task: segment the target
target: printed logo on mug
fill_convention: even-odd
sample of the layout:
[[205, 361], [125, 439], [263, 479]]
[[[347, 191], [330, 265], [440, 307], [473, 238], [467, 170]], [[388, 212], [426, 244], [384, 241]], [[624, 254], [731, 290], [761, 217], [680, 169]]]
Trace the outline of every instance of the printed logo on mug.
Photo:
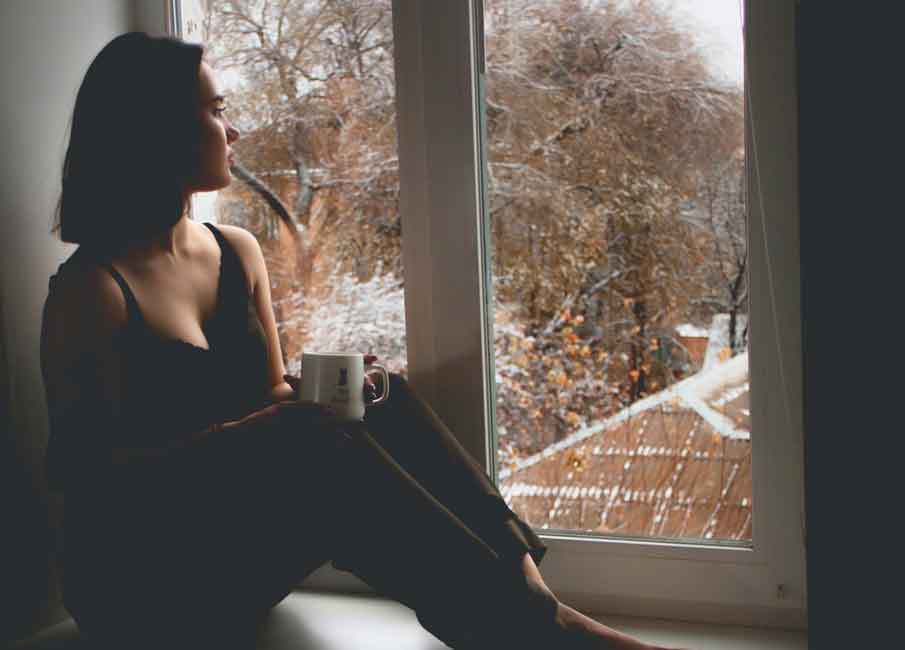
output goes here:
[[[381, 404], [387, 400], [389, 392], [389, 375], [385, 367], [378, 364], [365, 365], [363, 353], [321, 352], [305, 352], [302, 356], [301, 368], [302, 376], [299, 398], [303, 401], [309, 401], [324, 404], [335, 410], [340, 417], [358, 420], [363, 419], [366, 406]], [[375, 372], [380, 373], [382, 377], [382, 394], [375, 399], [366, 401], [364, 393], [364, 376]]]

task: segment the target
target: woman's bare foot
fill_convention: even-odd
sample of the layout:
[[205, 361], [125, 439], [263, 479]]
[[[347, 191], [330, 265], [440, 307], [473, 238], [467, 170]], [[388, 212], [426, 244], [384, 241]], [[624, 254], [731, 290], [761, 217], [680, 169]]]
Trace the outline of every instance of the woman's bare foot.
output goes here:
[[557, 601], [556, 625], [566, 632], [570, 638], [575, 640], [577, 646], [591, 650], [674, 650], [666, 647], [648, 644], [607, 626], [585, 615], [560, 601], [544, 582], [538, 568], [529, 554], [525, 554], [523, 561], [523, 568], [525, 576], [535, 587], [551, 596]]
[[646, 643], [603, 624], [560, 602], [556, 612], [557, 624], [568, 632], [578, 643], [583, 648], [598, 650], [668, 650], [668, 649]]

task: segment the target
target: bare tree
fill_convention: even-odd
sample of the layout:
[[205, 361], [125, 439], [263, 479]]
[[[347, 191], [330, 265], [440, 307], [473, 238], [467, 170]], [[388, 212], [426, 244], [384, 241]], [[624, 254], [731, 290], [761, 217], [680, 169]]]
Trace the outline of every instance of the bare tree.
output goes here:
[[657, 368], [657, 341], [679, 320], [692, 299], [706, 288], [698, 268], [703, 266], [708, 244], [682, 217], [682, 206], [695, 197], [700, 167], [726, 146], [727, 132], [739, 122], [738, 93], [713, 79], [694, 43], [656, 3], [565, 0], [544, 3], [502, 0], [490, 4], [488, 20], [488, 125], [494, 266], [503, 302], [522, 305], [529, 332], [546, 336], [562, 322], [563, 307], [583, 316], [580, 333], [606, 346], [618, 359], [609, 369], [626, 387], [626, 400], [634, 400], [672, 380], [665, 368]]
[[[363, 3], [346, 0], [284, 0], [280, 3], [257, 0], [212, 0], [208, 14], [207, 33], [212, 65], [223, 71], [238, 69], [242, 80], [231, 96], [245, 136], [235, 145], [241, 161], [236, 174], [272, 211], [273, 218], [283, 220], [293, 233], [305, 233], [299, 244], [312, 254], [322, 243], [318, 237], [341, 228], [353, 233], [361, 223], [393, 238], [393, 224], [398, 223], [398, 163], [395, 153], [395, 124], [390, 9], [388, 0]], [[361, 259], [358, 250], [370, 240], [361, 237], [336, 251], [348, 259]], [[316, 213], [323, 217], [314, 232], [309, 232]]]
[[715, 161], [701, 176], [697, 197], [691, 217], [708, 230], [713, 251], [708, 260], [709, 286], [711, 290], [697, 299], [697, 303], [708, 306], [716, 312], [729, 314], [729, 346], [734, 354], [744, 349], [747, 341], [747, 324], [741, 333], [737, 332], [739, 315], [747, 313], [748, 291], [747, 272], [748, 266], [746, 190], [743, 152], [737, 150], [727, 159]]

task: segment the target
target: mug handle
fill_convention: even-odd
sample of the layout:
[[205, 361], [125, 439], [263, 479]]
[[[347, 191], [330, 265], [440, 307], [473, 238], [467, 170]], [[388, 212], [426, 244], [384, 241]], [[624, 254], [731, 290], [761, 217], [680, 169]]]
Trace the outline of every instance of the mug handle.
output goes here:
[[379, 372], [382, 376], [382, 385], [383, 389], [381, 395], [373, 401], [367, 402], [368, 405], [376, 405], [384, 403], [388, 399], [389, 393], [389, 374], [386, 368], [379, 364], [368, 364], [365, 368], [365, 373], [367, 374], [373, 371]]

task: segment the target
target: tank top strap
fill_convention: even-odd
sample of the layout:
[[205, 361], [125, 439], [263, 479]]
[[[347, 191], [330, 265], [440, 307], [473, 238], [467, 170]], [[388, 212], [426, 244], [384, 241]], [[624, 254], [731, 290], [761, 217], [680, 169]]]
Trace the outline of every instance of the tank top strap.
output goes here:
[[224, 281], [220, 287], [221, 293], [225, 288], [223, 285], [229, 282], [242, 282], [239, 286], [243, 287], [245, 296], [249, 291], [246, 276], [240, 259], [233, 246], [223, 234], [221, 230], [212, 223], [208, 222], [203, 223], [214, 235], [221, 249], [221, 264], [223, 267], [223, 273]]
[[106, 269], [110, 273], [121, 289], [126, 303], [127, 311], [127, 325], [130, 323], [140, 323], [142, 318], [135, 295], [125, 279], [116, 269], [113, 265], [105, 261], [97, 262]]
[[143, 318], [133, 291], [124, 278], [109, 261], [86, 252], [84, 247], [80, 246], [67, 260], [60, 264], [56, 272], [50, 276], [48, 284], [48, 293], [53, 292], [55, 283], [66, 273], [68, 266], [76, 266], [97, 265], [109, 272], [119, 286], [123, 294], [127, 310], [127, 325], [133, 323], [141, 323]]

